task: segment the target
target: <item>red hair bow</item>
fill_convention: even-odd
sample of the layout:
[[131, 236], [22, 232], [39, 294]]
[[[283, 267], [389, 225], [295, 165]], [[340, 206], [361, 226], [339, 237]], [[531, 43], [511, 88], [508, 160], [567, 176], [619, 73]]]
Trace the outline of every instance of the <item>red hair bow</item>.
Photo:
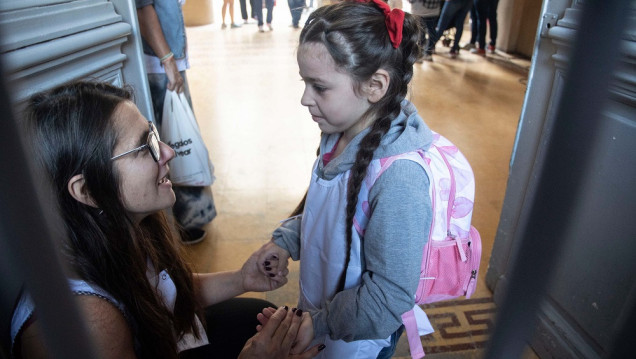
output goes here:
[[385, 16], [385, 21], [391, 42], [394, 48], [398, 48], [402, 40], [403, 25], [405, 14], [401, 9], [395, 9], [391, 10], [390, 6], [385, 2], [381, 0], [371, 0], [370, 2], [374, 3], [384, 12]]

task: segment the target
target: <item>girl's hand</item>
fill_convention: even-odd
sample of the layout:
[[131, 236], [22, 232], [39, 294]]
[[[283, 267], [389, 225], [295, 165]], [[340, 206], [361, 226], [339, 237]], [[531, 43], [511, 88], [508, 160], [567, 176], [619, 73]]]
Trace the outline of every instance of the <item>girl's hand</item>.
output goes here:
[[[301, 319], [302, 319], [295, 342], [294, 342], [290, 351], [291, 354], [298, 354], [302, 353], [314, 338], [313, 321], [309, 312], [304, 312], [301, 310], [293, 308], [292, 312], [296, 314], [301, 313]], [[257, 319], [261, 324], [257, 326], [257, 331], [261, 331], [268, 321], [276, 311], [276, 308], [264, 308], [263, 311], [257, 315]]]
[[296, 339], [303, 319], [294, 312], [289, 310], [284, 307], [281, 307], [268, 317], [267, 323], [262, 326], [257, 334], [248, 340], [240, 354], [238, 359], [259, 359], [263, 358], [280, 359], [301, 359], [312, 358], [325, 347], [317, 345], [302, 353], [298, 354], [291, 354], [290, 351]]
[[265, 244], [257, 251], [258, 255], [258, 261], [260, 264], [259, 268], [263, 274], [270, 276], [273, 274], [276, 276], [287, 270], [289, 260], [290, 256], [288, 251], [275, 244], [272, 240]]
[[287, 283], [287, 276], [289, 272], [286, 264], [279, 270], [275, 271], [265, 271], [263, 267], [263, 263], [259, 261], [266, 244], [250, 256], [241, 269], [242, 284], [244, 291], [270, 291], [281, 287]]

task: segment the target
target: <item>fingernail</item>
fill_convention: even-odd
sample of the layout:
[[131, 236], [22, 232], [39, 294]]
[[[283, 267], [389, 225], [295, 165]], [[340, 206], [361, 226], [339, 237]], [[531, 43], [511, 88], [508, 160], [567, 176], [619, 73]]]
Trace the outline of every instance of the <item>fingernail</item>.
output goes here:
[[269, 273], [268, 276], [271, 277], [275, 277], [275, 274], [271, 273]]
[[289, 308], [288, 307], [288, 306], [284, 306], [284, 308], [287, 312]]
[[269, 261], [265, 261], [264, 264], [265, 266], [269, 266], [271, 263]]
[[297, 308], [293, 308], [292, 311], [292, 312], [296, 312]]
[[265, 267], [266, 272], [267, 271], [271, 271], [271, 267]]
[[321, 351], [326, 348], [326, 345], [325, 344], [321, 344], [318, 348], [318, 351]]
[[302, 316], [303, 311], [301, 310], [303, 309], [298, 309], [295, 313], [296, 315], [300, 317], [301, 316]]

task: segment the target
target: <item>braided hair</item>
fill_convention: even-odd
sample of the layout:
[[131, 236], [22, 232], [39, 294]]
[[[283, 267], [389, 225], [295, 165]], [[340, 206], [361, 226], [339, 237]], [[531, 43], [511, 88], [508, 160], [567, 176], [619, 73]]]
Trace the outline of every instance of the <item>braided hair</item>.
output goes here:
[[[346, 225], [347, 250], [345, 268], [348, 264], [352, 236], [353, 220], [358, 200], [358, 195], [369, 164], [383, 137], [391, 127], [391, 122], [401, 113], [401, 104], [407, 93], [409, 84], [413, 75], [413, 64], [420, 57], [421, 51], [418, 41], [421, 32], [420, 23], [414, 16], [406, 13], [404, 19], [401, 44], [396, 48], [392, 45], [385, 21], [385, 13], [373, 2], [361, 2], [346, 1], [318, 8], [309, 17], [300, 35], [300, 46], [307, 43], [319, 43], [324, 45], [339, 69], [348, 74], [358, 88], [380, 68], [388, 72], [390, 79], [386, 94], [377, 102], [371, 105], [366, 115], [372, 115], [375, 119], [370, 126], [370, 130], [361, 141], [350, 175], [347, 186]], [[302, 213], [305, 197], [293, 213]], [[344, 271], [340, 281], [339, 290], [344, 289]]]

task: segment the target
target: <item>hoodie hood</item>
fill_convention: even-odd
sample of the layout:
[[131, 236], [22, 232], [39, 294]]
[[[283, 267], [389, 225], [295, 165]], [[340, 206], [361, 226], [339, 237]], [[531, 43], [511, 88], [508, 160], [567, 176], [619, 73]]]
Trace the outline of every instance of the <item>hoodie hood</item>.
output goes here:
[[[382, 138], [380, 146], [375, 150], [373, 159], [383, 158], [416, 150], [421, 149], [427, 150], [431, 145], [433, 138], [432, 132], [419, 115], [414, 105], [405, 99], [401, 104], [402, 108], [400, 114], [392, 121], [391, 126], [386, 135]], [[371, 129], [367, 128], [356, 135], [339, 156], [333, 159], [325, 167], [321, 157], [318, 168], [318, 175], [323, 178], [330, 180], [340, 173], [344, 172], [350, 169], [355, 161], [360, 142]], [[331, 151], [342, 134], [340, 132], [335, 134], [323, 134], [320, 146], [320, 154], [322, 155]]]

